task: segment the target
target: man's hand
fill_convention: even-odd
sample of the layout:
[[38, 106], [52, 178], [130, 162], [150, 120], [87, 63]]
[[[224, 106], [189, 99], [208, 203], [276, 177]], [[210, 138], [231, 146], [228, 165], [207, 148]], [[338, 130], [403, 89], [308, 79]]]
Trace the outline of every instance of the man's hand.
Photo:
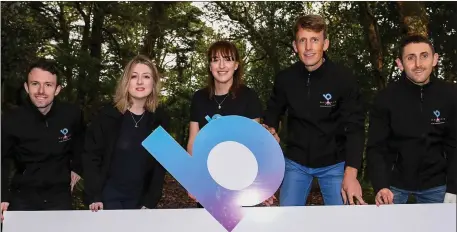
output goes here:
[[188, 192], [187, 191], [188, 196], [193, 200], [196, 202], [197, 202], [199, 201], [195, 198], [197, 197], [195, 197], [191, 194]]
[[268, 130], [274, 137], [279, 144], [280, 140], [280, 139], [275, 129], [275, 128], [267, 126], [268, 125], [262, 124], [262, 126]]
[[269, 206], [273, 205], [275, 200], [277, 200], [277, 199], [274, 195], [272, 196], [263, 202], [264, 205]]
[[362, 190], [360, 184], [357, 179], [357, 169], [351, 167], [347, 167], [345, 171], [342, 186], [341, 192], [343, 199], [344, 204], [347, 204], [354, 205], [354, 196], [356, 199], [357, 205], [365, 205], [368, 203], [365, 203], [362, 197]]
[[73, 191], [74, 187], [81, 178], [79, 175], [72, 171], [71, 172], [71, 182], [70, 187], [71, 185], [71, 191]]
[[89, 205], [89, 209], [93, 212], [97, 212], [99, 210], [103, 210], [103, 203], [101, 202], [95, 202]]
[[3, 213], [5, 210], [6, 212], [9, 206], [9, 202], [1, 202], [1, 219], [2, 223], [4, 219]]
[[393, 204], [393, 200], [394, 196], [392, 192], [388, 188], [384, 188], [380, 190], [379, 190], [375, 197], [376, 205], [378, 206], [382, 204]]
[[444, 203], [457, 203], [456, 194], [448, 193], [446, 193], [445, 196], [443, 204]]

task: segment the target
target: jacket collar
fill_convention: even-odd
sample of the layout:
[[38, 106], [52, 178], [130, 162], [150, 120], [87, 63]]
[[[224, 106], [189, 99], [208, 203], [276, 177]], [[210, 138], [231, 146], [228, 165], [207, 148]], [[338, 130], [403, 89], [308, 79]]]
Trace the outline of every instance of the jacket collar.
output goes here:
[[414, 83], [407, 77], [405, 72], [403, 71], [402, 73], [399, 81], [405, 86], [406, 86], [409, 88], [415, 89], [419, 89], [423, 88], [424, 89], [428, 88], [434, 84], [437, 81], [435, 76], [431, 74], [429, 82], [426, 84], [421, 86]]
[[114, 105], [110, 104], [105, 104], [102, 108], [101, 113], [105, 115], [116, 119], [122, 117], [123, 115]]
[[39, 110], [33, 103], [30, 98], [31, 97], [27, 97], [27, 99], [24, 104], [27, 109], [34, 115], [38, 118], [44, 120], [50, 117], [55, 114], [56, 110], [56, 109], [60, 103], [55, 98], [54, 100], [49, 111], [46, 115], [42, 114]]
[[324, 51], [323, 58], [323, 62], [320, 67], [319, 67], [315, 70], [310, 72], [310, 71], [307, 70], [305, 65], [300, 59], [299, 63], [302, 70], [305, 75], [307, 75], [311, 74], [311, 77], [320, 77], [324, 75], [326, 68], [327, 70], [329, 66], [332, 61], [329, 58], [325, 52]]

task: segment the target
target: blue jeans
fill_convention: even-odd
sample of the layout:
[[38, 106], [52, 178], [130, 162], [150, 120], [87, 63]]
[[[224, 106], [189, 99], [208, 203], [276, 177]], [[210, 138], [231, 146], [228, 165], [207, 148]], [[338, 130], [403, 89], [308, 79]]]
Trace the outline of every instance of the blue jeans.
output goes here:
[[393, 200], [394, 204], [403, 204], [407, 203], [408, 198], [410, 194], [414, 195], [416, 198], [416, 202], [420, 204], [427, 203], [443, 203], [446, 191], [446, 186], [441, 186], [425, 190], [419, 191], [409, 191], [396, 188], [392, 186], [389, 188], [394, 195], [394, 199]]
[[341, 190], [344, 173], [345, 162], [343, 162], [330, 166], [319, 168], [308, 168], [286, 158], [285, 161], [285, 173], [283, 182], [280, 191], [280, 206], [304, 206], [310, 191], [312, 182], [314, 177], [318, 178], [319, 185], [322, 193], [325, 205], [343, 205], [343, 201], [341, 193]]

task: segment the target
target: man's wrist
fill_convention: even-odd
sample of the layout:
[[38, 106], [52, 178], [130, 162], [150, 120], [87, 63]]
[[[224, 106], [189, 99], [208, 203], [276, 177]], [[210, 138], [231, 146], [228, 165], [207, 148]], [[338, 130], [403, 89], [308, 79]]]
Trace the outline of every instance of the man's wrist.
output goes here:
[[344, 177], [354, 178], [357, 178], [358, 170], [355, 168], [348, 166], [345, 168]]

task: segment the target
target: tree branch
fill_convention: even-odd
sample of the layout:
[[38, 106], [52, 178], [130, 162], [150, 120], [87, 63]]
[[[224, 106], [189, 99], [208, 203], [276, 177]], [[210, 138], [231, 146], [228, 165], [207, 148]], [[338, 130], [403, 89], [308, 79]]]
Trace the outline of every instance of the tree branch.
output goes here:
[[122, 58], [121, 53], [121, 49], [119, 44], [117, 40], [111, 32], [106, 28], [102, 28], [102, 30], [114, 44], [117, 50], [117, 54], [120, 59]]
[[80, 2], [74, 2], [75, 7], [77, 10], [81, 15], [84, 21], [87, 22], [90, 20], [87, 15], [86, 15], [81, 7]]
[[263, 55], [259, 58], [251, 60], [250, 60], [244, 64], [247, 66], [247, 64], [252, 63], [254, 63], [265, 59], [267, 55], [265, 54]]

